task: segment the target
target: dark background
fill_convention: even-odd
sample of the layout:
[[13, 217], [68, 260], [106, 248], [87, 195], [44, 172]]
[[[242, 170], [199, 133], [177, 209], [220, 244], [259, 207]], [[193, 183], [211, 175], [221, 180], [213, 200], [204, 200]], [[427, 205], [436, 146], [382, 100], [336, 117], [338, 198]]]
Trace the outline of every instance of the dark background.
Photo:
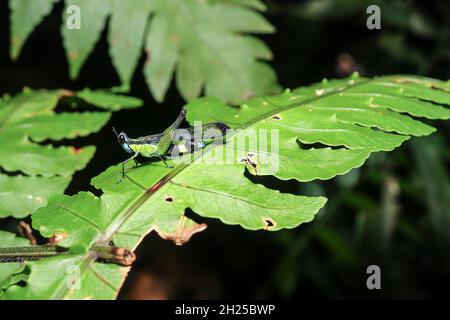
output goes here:
[[[194, 219], [208, 223], [208, 229], [180, 248], [151, 233], [137, 249], [138, 258], [119, 297], [124, 299], [209, 298], [430, 298], [449, 296], [447, 288], [450, 284], [449, 240], [450, 224], [435, 226], [429, 220], [438, 215], [450, 215], [448, 193], [449, 125], [442, 121], [433, 123], [440, 131], [431, 137], [414, 139], [393, 152], [374, 154], [363, 168], [355, 170], [343, 177], [324, 182], [301, 183], [259, 177], [258, 182], [289, 193], [326, 195], [330, 201], [313, 222], [294, 229], [274, 233], [246, 231], [239, 227], [225, 225], [215, 220]], [[420, 74], [446, 80], [450, 78], [450, 4], [448, 0], [419, 1], [371, 1], [382, 6], [382, 30], [367, 30], [366, 24], [368, 1], [315, 0], [310, 2], [302, 1], [269, 1], [266, 16], [278, 30], [275, 34], [262, 37], [274, 52], [273, 66], [283, 87], [294, 88], [327, 78], [343, 77], [356, 70], [367, 76], [396, 73]], [[16, 94], [25, 86], [33, 88], [107, 88], [120, 84], [109, 57], [105, 32], [85, 64], [78, 79], [71, 82], [60, 33], [62, 3], [58, 4], [49, 16], [35, 30], [26, 43], [18, 60], [13, 63], [9, 57], [9, 10], [6, 1], [0, 1], [0, 93]], [[114, 126], [134, 137], [162, 131], [175, 118], [184, 103], [173, 84], [164, 103], [155, 103], [148, 90], [142, 73], [143, 55], [133, 78], [131, 94], [145, 100], [145, 107], [114, 113], [110, 122], [97, 134], [75, 141], [80, 145], [95, 144], [98, 151], [86, 169], [76, 174], [66, 193], [73, 194], [81, 190], [94, 190], [89, 184], [90, 178], [126, 158], [109, 128]], [[382, 289], [370, 291], [366, 288], [366, 267], [372, 264], [380, 265], [382, 275]]]

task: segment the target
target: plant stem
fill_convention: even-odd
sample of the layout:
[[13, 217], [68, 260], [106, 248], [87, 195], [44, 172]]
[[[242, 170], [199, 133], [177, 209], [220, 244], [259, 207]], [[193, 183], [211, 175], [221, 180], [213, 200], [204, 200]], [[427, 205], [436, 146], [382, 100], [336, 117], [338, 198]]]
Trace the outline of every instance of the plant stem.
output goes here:
[[15, 262], [31, 261], [41, 259], [41, 258], [54, 256], [64, 254], [66, 253], [68, 249], [60, 247], [47, 245], [40, 245], [38, 246], [18, 247], [14, 247], [0, 248], [0, 263]]
[[[49, 257], [65, 254], [68, 252], [68, 248], [66, 248], [50, 245], [35, 245], [37, 246], [19, 247], [12, 247], [0, 248], [0, 263], [9, 263], [29, 261], [40, 260], [38, 259]], [[135, 254], [128, 249], [106, 245], [95, 245], [89, 250], [97, 255], [97, 258], [106, 262], [114, 263], [126, 266], [132, 265], [136, 258]]]

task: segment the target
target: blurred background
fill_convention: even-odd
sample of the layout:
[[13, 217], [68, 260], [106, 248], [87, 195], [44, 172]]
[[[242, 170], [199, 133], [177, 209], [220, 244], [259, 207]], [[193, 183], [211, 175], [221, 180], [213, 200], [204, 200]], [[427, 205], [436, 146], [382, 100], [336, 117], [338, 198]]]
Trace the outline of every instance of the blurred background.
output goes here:
[[[136, 251], [138, 258], [120, 294], [120, 299], [147, 299], [280, 298], [287, 299], [310, 298], [433, 298], [449, 296], [450, 276], [450, 187], [448, 173], [450, 158], [450, 123], [435, 121], [438, 132], [429, 137], [412, 139], [393, 152], [373, 154], [363, 167], [329, 181], [306, 183], [281, 181], [268, 177], [253, 180], [284, 192], [312, 195], [326, 195], [330, 200], [314, 221], [294, 229], [274, 233], [246, 231], [238, 226], [229, 226], [212, 219], [206, 220], [193, 214], [195, 220], [208, 223], [208, 229], [192, 238], [186, 245], [179, 247], [161, 239], [155, 234], [149, 234]], [[278, 31], [274, 34], [261, 37], [273, 51], [275, 59], [272, 63], [282, 87], [293, 88], [328, 78], [346, 77], [355, 70], [366, 76], [398, 73], [408, 73], [428, 76], [446, 80], [450, 79], [450, 4], [449, 0], [409, 1], [322, 0], [300, 1], [277, 1], [266, 1], [268, 8], [265, 15]], [[25, 86], [33, 88], [103, 88], [115, 86], [120, 81], [110, 62], [105, 32], [88, 59], [77, 81], [70, 81], [60, 31], [62, 4], [56, 5], [50, 16], [39, 25], [26, 43], [18, 61], [12, 62], [9, 57], [9, 12], [7, 1], [0, 1], [0, 93], [16, 94]], [[149, 93], [142, 74], [144, 52], [132, 82], [131, 94], [145, 100], [144, 108], [116, 112], [107, 126], [97, 134], [76, 142], [81, 145], [95, 143], [98, 152], [86, 169], [76, 174], [66, 193], [73, 194], [81, 190], [97, 192], [89, 184], [89, 179], [125, 158], [110, 130], [111, 125], [134, 136], [163, 131], [178, 113], [184, 102], [173, 84], [163, 105], [156, 103]], [[381, 8], [381, 30], [367, 30], [366, 25], [366, 7], [377, 3]], [[366, 286], [366, 268], [373, 263], [381, 267], [381, 290], [368, 290]], [[1, 221], [1, 228], [10, 227], [14, 220]]]

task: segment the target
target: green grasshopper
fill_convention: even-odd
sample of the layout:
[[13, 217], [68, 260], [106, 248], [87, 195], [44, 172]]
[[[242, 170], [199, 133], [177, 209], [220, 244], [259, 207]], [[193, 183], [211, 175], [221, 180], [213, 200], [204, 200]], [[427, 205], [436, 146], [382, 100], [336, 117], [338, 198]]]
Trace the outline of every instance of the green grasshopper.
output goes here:
[[[193, 127], [186, 129], [178, 129], [186, 114], [186, 110], [183, 108], [175, 121], [163, 133], [140, 137], [135, 139], [129, 138], [125, 132], [121, 132], [118, 134], [114, 127], [112, 128], [118, 139], [118, 142], [126, 153], [133, 153], [133, 156], [122, 162], [122, 178], [117, 182], [121, 182], [125, 177], [125, 165], [129, 160], [134, 160], [137, 166], [138, 164], [135, 158], [139, 155], [149, 158], [160, 158], [167, 168], [173, 168], [173, 166], [168, 165], [166, 161], [168, 154], [172, 154], [172, 150], [177, 154], [195, 151], [203, 148], [208, 144], [217, 138], [217, 130], [220, 130], [220, 136], [224, 136], [226, 131], [229, 127], [223, 123], [217, 122], [206, 124], [200, 127]], [[200, 132], [201, 136], [196, 136], [196, 132]], [[174, 139], [176, 137], [179, 139]]]

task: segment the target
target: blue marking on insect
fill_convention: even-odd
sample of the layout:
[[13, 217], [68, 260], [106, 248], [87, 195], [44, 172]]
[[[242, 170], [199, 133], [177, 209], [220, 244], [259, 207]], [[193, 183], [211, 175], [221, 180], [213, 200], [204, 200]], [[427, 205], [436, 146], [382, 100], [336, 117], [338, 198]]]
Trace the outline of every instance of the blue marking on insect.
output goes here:
[[205, 147], [206, 145], [207, 144], [203, 141], [199, 141], [201, 142], [198, 142], [198, 148], [200, 148], [200, 149]]
[[126, 151], [128, 153], [133, 153], [132, 149], [130, 147], [127, 143], [122, 143], [121, 145], [125, 152]]

